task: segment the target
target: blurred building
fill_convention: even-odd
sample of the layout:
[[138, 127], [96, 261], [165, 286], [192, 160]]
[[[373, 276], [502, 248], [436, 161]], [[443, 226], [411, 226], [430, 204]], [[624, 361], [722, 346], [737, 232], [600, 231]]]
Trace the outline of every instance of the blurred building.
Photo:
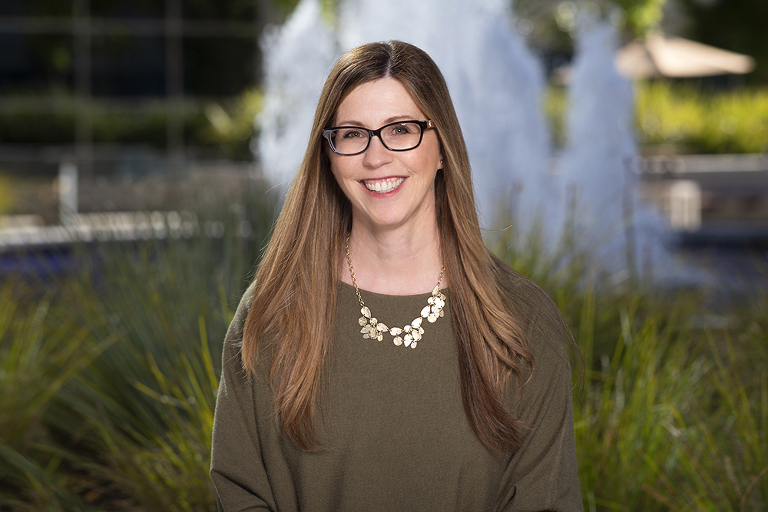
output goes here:
[[159, 154], [177, 165], [199, 144], [195, 139], [199, 126], [205, 123], [205, 105], [224, 103], [258, 82], [261, 64], [258, 40], [265, 24], [277, 18], [272, 2], [258, 0], [3, 0], [0, 4], [0, 169], [49, 174], [62, 158], [73, 159], [85, 174], [102, 160], [108, 160], [115, 151], [127, 152], [126, 145], [139, 155]]

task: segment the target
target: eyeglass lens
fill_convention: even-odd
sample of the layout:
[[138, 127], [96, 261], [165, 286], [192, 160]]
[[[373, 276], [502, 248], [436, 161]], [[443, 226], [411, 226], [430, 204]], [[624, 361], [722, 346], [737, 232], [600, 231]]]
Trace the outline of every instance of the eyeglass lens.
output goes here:
[[[387, 125], [373, 132], [379, 132], [379, 137], [386, 148], [392, 150], [408, 150], [416, 147], [420, 144], [422, 130], [420, 124], [409, 122], [400, 122]], [[364, 151], [369, 143], [370, 134], [368, 130], [354, 127], [343, 127], [332, 130], [329, 138], [336, 152], [343, 154], [355, 154]]]

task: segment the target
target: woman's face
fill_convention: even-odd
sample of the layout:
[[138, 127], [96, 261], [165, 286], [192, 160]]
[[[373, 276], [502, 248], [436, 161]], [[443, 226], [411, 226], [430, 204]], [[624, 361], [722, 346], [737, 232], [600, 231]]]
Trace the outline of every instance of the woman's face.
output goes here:
[[[399, 152], [387, 150], [378, 137], [373, 137], [366, 151], [358, 155], [348, 156], [339, 155], [328, 149], [332, 171], [339, 185], [351, 203], [353, 211], [353, 222], [372, 231], [415, 225], [424, 218], [434, 223], [435, 207], [434, 183], [437, 170], [441, 167], [441, 153], [435, 129], [428, 129], [423, 132], [421, 144], [413, 150]], [[338, 108], [334, 121], [334, 126], [354, 126], [375, 130], [389, 123], [411, 120], [426, 121], [425, 115], [420, 111], [399, 81], [387, 77], [360, 85], [351, 91]]]

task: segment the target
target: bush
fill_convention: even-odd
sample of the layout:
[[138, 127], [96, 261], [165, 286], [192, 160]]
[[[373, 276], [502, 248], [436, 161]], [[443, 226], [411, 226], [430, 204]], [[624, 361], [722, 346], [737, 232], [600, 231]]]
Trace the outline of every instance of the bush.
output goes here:
[[[129, 246], [105, 241], [73, 248], [71, 252], [52, 256], [71, 259], [77, 268], [64, 275], [8, 279], [0, 303], [0, 382], [4, 391], [0, 406], [0, 504], [32, 510], [83, 510], [87, 507], [102, 507], [112, 510], [139, 510], [188, 511], [215, 510], [215, 496], [208, 475], [211, 429], [224, 332], [270, 227], [275, 205], [274, 197], [261, 190], [236, 200], [217, 211], [199, 212], [200, 230], [195, 237], [141, 242]], [[222, 229], [207, 237], [203, 228], [212, 222], [221, 223]]]
[[[261, 108], [262, 94], [257, 90], [249, 88], [236, 97], [219, 103], [210, 101], [205, 103], [187, 100], [183, 106], [184, 142], [186, 146], [208, 149], [219, 153], [224, 157], [235, 160], [253, 160], [250, 143], [255, 134], [255, 117]], [[162, 101], [145, 101], [136, 104], [104, 100], [95, 100], [91, 112], [91, 126], [93, 142], [98, 145], [137, 144], [162, 149], [166, 148], [168, 110], [172, 105]], [[18, 98], [17, 105], [0, 113], [0, 144], [23, 144], [68, 145], [75, 143], [75, 131], [77, 104], [72, 96], [60, 95], [43, 104], [43, 108], [38, 111], [39, 105], [32, 109], [28, 106], [32, 98]]]
[[[636, 127], [638, 140], [646, 153], [654, 152], [704, 154], [759, 153], [768, 151], [768, 89], [745, 90], [705, 91], [697, 86], [657, 81], [636, 83]], [[562, 147], [566, 144], [565, 121], [568, 111], [567, 89], [557, 86], [550, 86], [545, 97], [544, 110], [556, 147]]]
[[637, 83], [637, 124], [639, 141], [646, 145], [669, 145], [678, 148], [678, 152], [693, 153], [758, 153], [768, 151], [768, 90], [703, 91], [693, 86], [675, 85], [660, 81], [653, 83]]

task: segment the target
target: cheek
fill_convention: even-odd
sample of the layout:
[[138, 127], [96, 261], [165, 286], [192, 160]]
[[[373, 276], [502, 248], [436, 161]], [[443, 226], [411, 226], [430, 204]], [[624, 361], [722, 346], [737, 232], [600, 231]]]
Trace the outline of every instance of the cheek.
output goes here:
[[340, 176], [339, 165], [338, 160], [333, 156], [335, 155], [329, 155], [329, 166], [332, 174], [336, 180], [338, 183], [339, 181]]
[[429, 163], [429, 166], [434, 169], [438, 169], [442, 167], [440, 163], [443, 158], [440, 142], [434, 137], [430, 137], [427, 141], [427, 154], [426, 159]]
[[350, 174], [346, 170], [344, 163], [339, 162], [337, 159], [331, 158], [330, 161], [330, 169], [334, 179], [338, 185], [346, 195], [347, 191], [350, 185], [347, 178]]

